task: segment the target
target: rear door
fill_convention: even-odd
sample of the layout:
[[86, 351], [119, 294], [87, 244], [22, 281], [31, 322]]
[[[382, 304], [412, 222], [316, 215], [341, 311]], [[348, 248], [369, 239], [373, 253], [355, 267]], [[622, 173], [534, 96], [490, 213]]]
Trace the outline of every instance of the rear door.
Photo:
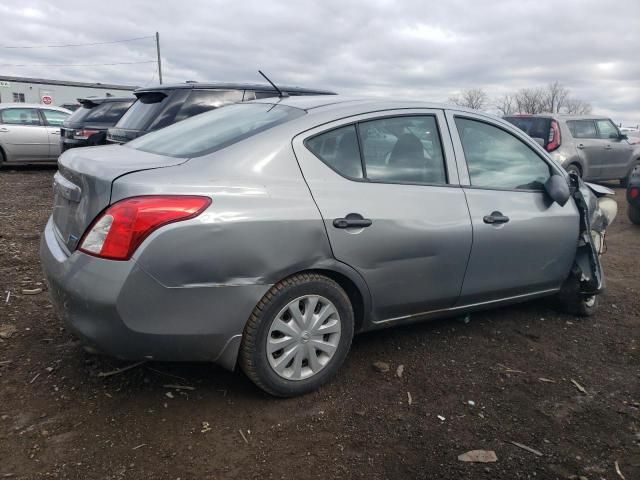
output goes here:
[[48, 133], [41, 120], [37, 108], [8, 108], [0, 111], [0, 143], [6, 152], [8, 161], [15, 162], [45, 161], [49, 159], [49, 144]]
[[600, 172], [598, 176], [604, 179], [618, 179], [623, 178], [627, 175], [633, 151], [632, 146], [626, 141], [620, 139], [620, 133], [618, 129], [611, 120], [607, 119], [596, 120], [596, 125], [600, 139], [604, 144], [604, 154]]
[[460, 177], [469, 207], [473, 229], [473, 245], [459, 302], [460, 306], [550, 291], [559, 288], [568, 275], [575, 256], [579, 230], [578, 212], [572, 200], [562, 207], [550, 201], [544, 192], [543, 185], [552, 173], [557, 173], [551, 163], [532, 141], [512, 127], [496, 123], [486, 117], [462, 112], [447, 112], [457, 158], [466, 160], [461, 165]]
[[421, 313], [451, 307], [458, 298], [471, 245], [471, 226], [464, 194], [459, 185], [451, 144], [442, 110], [406, 110], [363, 115], [331, 123], [294, 137], [293, 146], [305, 179], [322, 215], [335, 258], [358, 271], [369, 287], [373, 301], [373, 322], [400, 320]]
[[61, 127], [64, 122], [69, 116], [67, 113], [55, 110], [43, 108], [41, 110], [44, 120], [49, 142], [49, 149], [48, 156], [50, 160], [56, 160], [59, 156], [61, 152]]

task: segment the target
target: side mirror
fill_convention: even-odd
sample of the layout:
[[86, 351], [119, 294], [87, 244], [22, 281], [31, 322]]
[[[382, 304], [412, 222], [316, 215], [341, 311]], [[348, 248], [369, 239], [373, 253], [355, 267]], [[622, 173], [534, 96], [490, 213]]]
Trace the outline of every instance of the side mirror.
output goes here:
[[627, 134], [621, 133], [620, 133], [618, 138], [621, 140], [628, 140], [628, 138], [629, 138]]
[[570, 198], [571, 194], [568, 184], [564, 177], [560, 175], [553, 175], [545, 182], [544, 187], [547, 194], [553, 201], [557, 203], [561, 206], [564, 206]]

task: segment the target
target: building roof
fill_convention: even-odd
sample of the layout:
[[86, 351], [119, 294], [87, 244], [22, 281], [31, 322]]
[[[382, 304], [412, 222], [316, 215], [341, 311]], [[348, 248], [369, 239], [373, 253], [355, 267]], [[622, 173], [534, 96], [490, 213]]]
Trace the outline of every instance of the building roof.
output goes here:
[[61, 80], [55, 80], [38, 78], [5, 76], [0, 76], [0, 81], [23, 83], [45, 84], [50, 85], [70, 86], [91, 88], [110, 89], [127, 90], [132, 91], [140, 87], [137, 86], [129, 85], [108, 84], [100, 83], [101, 82], [94, 83], [80, 82]]

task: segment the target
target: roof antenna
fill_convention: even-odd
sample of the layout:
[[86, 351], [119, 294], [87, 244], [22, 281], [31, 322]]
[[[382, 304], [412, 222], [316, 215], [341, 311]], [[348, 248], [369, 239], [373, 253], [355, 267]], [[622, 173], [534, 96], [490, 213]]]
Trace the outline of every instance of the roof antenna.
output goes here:
[[258, 70], [258, 73], [266, 79], [274, 88], [278, 93], [280, 98], [289, 97], [288, 93], [281, 91], [265, 74], [260, 70]]

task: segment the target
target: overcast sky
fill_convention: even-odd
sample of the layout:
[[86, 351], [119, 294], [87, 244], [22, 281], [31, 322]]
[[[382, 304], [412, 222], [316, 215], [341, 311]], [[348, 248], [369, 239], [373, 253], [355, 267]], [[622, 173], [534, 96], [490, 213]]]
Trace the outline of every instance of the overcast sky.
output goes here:
[[611, 116], [617, 122], [640, 124], [640, 0], [592, 1], [564, 0], [460, 1], [397, 0], [237, 1], [191, 0], [187, 1], [161, 0], [58, 1], [4, 0], [0, 4], [0, 74], [145, 86], [159, 81], [155, 63], [110, 66], [70, 67], [4, 66], [8, 64], [86, 64], [154, 61], [156, 47], [152, 38], [117, 44], [62, 48], [5, 48], [16, 46], [33, 46], [101, 42], [145, 36], [160, 32], [164, 83], [189, 80], [258, 81], [257, 68], [266, 71], [276, 82], [331, 89], [345, 94], [396, 95], [441, 102], [465, 88], [483, 87], [492, 98], [519, 88], [540, 86], [557, 79], [571, 90], [573, 95], [591, 103], [595, 112]]

